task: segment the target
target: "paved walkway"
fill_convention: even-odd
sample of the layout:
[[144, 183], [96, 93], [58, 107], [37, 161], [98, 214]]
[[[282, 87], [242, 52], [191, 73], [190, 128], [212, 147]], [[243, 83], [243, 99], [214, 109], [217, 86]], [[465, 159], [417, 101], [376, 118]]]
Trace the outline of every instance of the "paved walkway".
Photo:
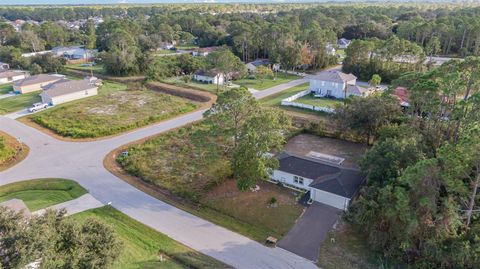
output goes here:
[[[106, 204], [110, 202], [114, 208], [143, 223], [198, 251], [215, 258], [236, 268], [258, 269], [267, 268], [285, 269], [300, 268], [317, 268], [313, 263], [295, 254], [280, 248], [269, 248], [250, 239], [188, 213], [146, 194], [113, 175], [103, 167], [103, 159], [111, 151], [125, 144], [147, 137], [174, 129], [201, 119], [204, 111], [201, 110], [114, 137], [92, 142], [70, 142], [60, 141], [33, 128], [7, 117], [0, 117], [0, 129], [19, 139], [30, 147], [30, 152], [25, 160], [13, 167], [0, 173], [0, 185], [31, 179], [42, 178], [68, 178], [76, 181], [89, 191], [92, 196], [101, 203]], [[305, 82], [303, 78], [259, 92], [253, 93], [257, 99]]]
[[76, 199], [68, 201], [48, 207], [49, 208], [39, 210], [32, 213], [32, 214], [37, 215], [42, 215], [48, 209], [60, 210], [61, 209], [66, 209], [67, 212], [66, 215], [71, 215], [85, 211], [91, 209], [98, 208], [104, 206], [104, 204], [97, 200], [92, 195], [87, 193]]
[[2, 99], [15, 96], [17, 94], [10, 93], [6, 93], [8, 94], [2, 94], [0, 95], [0, 99]]
[[342, 211], [338, 209], [318, 202], [314, 202], [299, 219], [291, 230], [279, 242], [278, 246], [297, 254], [305, 258], [315, 262], [318, 260], [319, 250], [321, 245], [326, 238], [329, 232], [338, 219]]

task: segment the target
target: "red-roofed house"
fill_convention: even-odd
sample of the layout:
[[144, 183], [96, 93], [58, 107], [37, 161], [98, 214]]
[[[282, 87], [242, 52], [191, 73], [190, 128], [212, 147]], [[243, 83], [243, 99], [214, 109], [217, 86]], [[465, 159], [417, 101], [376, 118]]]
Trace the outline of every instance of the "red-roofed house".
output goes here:
[[407, 88], [403, 87], [398, 87], [390, 94], [395, 97], [399, 100], [399, 102], [402, 107], [408, 107], [410, 106], [409, 102], [410, 102], [409, 96], [409, 92]]

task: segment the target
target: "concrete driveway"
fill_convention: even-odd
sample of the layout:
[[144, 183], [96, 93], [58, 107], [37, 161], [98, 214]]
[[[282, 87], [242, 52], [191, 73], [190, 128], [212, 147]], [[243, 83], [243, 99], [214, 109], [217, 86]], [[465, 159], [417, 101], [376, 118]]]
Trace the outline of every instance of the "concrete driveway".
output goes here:
[[282, 248], [298, 255], [314, 262], [318, 261], [319, 250], [320, 246], [326, 238], [333, 225], [337, 222], [342, 211], [336, 208], [316, 202], [307, 208], [305, 213], [299, 218], [293, 228], [288, 233], [288, 234], [281, 239], [278, 246]]

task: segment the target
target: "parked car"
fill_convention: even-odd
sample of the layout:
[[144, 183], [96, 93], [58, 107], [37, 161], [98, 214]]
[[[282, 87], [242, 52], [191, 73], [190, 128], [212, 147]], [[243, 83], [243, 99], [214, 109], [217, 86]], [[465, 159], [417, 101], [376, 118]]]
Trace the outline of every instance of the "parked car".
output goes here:
[[40, 110], [45, 109], [49, 106], [47, 103], [35, 103], [27, 110], [32, 113]]

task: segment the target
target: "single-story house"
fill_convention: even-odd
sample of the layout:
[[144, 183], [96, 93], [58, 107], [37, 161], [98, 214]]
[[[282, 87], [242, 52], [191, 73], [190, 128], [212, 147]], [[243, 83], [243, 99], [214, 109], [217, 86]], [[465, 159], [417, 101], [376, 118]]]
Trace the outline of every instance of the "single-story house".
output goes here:
[[94, 58], [94, 54], [98, 51], [94, 50], [91, 50], [87, 49], [82, 46], [72, 46], [68, 47], [56, 47], [52, 49], [52, 54], [55, 56], [59, 57], [63, 57], [68, 60], [74, 60], [85, 59], [85, 60]]
[[202, 70], [199, 70], [194, 73], [193, 78], [196, 81], [206, 83], [216, 84], [223, 85], [225, 81], [224, 75], [221, 73], [215, 70], [206, 71]]
[[410, 106], [409, 102], [410, 102], [409, 96], [410, 97], [408, 89], [404, 87], [396, 87], [391, 94], [393, 96], [399, 100], [400, 106], [401, 106], [406, 108]]
[[21, 71], [17, 71], [3, 70], [0, 69], [0, 85], [2, 84], [6, 84], [12, 82], [19, 81], [17, 80], [25, 79], [27, 75], [26, 72]]
[[8, 63], [0, 62], [0, 70], [6, 70], [10, 69], [10, 67]]
[[99, 80], [94, 77], [86, 78], [82, 80], [63, 80], [46, 86], [40, 95], [43, 103], [47, 103], [51, 105], [56, 105], [67, 102], [79, 99], [97, 95], [98, 93]]
[[345, 38], [341, 38], [337, 41], [337, 45], [339, 49], [346, 49], [350, 44], [351, 42], [352, 41]]
[[206, 47], [204, 48], [199, 48], [192, 51], [192, 55], [195, 56], [206, 56], [215, 50], [219, 48], [220, 47]]
[[336, 55], [336, 50], [332, 43], [327, 43], [326, 48], [326, 50], [327, 54], [332, 55]]
[[342, 72], [333, 70], [322, 72], [310, 78], [309, 87], [310, 91], [316, 96], [321, 97], [333, 97], [337, 98], [342, 99], [351, 95], [358, 95], [362, 96], [361, 91], [363, 91], [356, 86], [356, 81], [357, 77], [352, 74], [346, 74]]
[[357, 193], [364, 181], [365, 177], [360, 171], [352, 169], [345, 168], [317, 160], [302, 156], [298, 156], [283, 152], [278, 157], [280, 166], [271, 173], [271, 181], [282, 184], [288, 187], [303, 191], [308, 192], [311, 200], [325, 204], [346, 211], [350, 203]]
[[252, 73], [256, 71], [256, 69], [260, 66], [266, 66], [270, 65], [270, 61], [267, 59], [257, 59], [257, 60], [247, 63], [245, 66], [247, 70], [247, 71]]
[[62, 75], [58, 75], [40, 74], [38, 75], [34, 75], [18, 81], [13, 84], [13, 86], [14, 92], [18, 93], [23, 94], [31, 92], [38, 91], [42, 90], [42, 87], [46, 86], [63, 79], [65, 77]]

